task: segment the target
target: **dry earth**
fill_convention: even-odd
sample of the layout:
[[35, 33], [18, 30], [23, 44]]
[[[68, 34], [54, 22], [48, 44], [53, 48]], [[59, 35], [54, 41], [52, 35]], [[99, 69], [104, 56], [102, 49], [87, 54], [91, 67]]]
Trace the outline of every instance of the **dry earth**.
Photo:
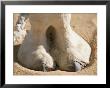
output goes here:
[[[17, 57], [16, 59], [17, 53], [17, 52], [19, 48], [20, 45], [18, 45], [14, 46], [14, 59], [13, 68], [14, 66], [13, 73], [15, 75], [97, 75], [97, 14], [94, 13], [90, 14], [78, 14], [74, 13], [76, 14], [72, 14], [72, 18], [71, 25], [72, 26], [74, 31], [84, 38], [90, 45], [92, 49], [92, 51], [90, 59], [90, 64], [84, 69], [80, 71], [76, 72], [70, 72], [58, 70], [54, 71], [47, 72], [37, 71], [31, 70], [26, 68], [22, 66], [17, 62]], [[15, 25], [18, 18], [17, 19], [17, 15], [20, 15], [18, 14], [14, 14], [14, 27], [15, 29]], [[27, 20], [26, 29], [29, 30], [31, 26], [29, 22], [29, 19]]]

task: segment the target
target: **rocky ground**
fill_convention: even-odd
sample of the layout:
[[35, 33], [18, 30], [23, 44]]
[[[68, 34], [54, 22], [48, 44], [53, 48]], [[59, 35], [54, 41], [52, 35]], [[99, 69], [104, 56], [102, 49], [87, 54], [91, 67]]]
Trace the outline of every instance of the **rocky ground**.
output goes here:
[[[20, 65], [17, 61], [17, 52], [19, 48], [20, 45], [14, 45], [14, 57], [13, 70], [13, 74], [16, 75], [97, 75], [97, 14], [93, 13], [91, 14], [87, 14], [87, 13], [85, 14], [72, 14], [72, 18], [71, 25], [72, 26], [74, 31], [84, 38], [90, 45], [92, 49], [92, 51], [90, 59], [90, 64], [85, 68], [80, 71], [76, 72], [70, 72], [58, 70], [54, 71], [47, 72], [37, 71], [31, 70], [24, 67]], [[20, 14], [14, 14], [14, 32], [15, 30], [15, 26], [18, 19], [18, 15]], [[28, 31], [31, 27], [31, 24], [29, 23], [29, 19], [27, 19], [26, 28]]]

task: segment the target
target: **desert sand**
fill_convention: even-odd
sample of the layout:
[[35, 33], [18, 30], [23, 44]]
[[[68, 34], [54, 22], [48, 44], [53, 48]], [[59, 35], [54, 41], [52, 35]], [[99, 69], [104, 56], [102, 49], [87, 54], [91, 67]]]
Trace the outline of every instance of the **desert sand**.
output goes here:
[[[80, 71], [76, 72], [70, 72], [58, 70], [48, 72], [38, 71], [31, 70], [22, 66], [22, 65], [17, 62], [17, 53], [20, 45], [18, 45], [14, 46], [14, 57], [13, 70], [13, 74], [16, 75], [97, 75], [97, 14], [93, 13], [91, 14], [87, 13], [89, 14], [85, 13], [87, 14], [80, 13], [82, 14], [73, 13], [75, 14], [72, 14], [71, 26], [72, 26], [74, 31], [78, 34], [89, 43], [92, 49], [92, 51], [90, 59], [90, 64], [86, 67]], [[18, 14], [14, 14], [14, 27], [15, 29], [16, 22], [18, 18], [17, 17]], [[29, 20], [27, 20], [26, 28], [28, 31], [31, 27], [31, 23], [30, 25]]]

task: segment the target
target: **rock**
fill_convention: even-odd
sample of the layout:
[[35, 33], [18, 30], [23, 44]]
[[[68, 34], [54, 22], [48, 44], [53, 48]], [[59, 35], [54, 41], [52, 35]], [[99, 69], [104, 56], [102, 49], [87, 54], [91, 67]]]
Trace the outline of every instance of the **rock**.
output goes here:
[[16, 30], [16, 25], [20, 15], [19, 13], [15, 13], [13, 16], [14, 21], [13, 22], [13, 27], [15, 28], [13, 28], [15, 32]]
[[25, 21], [25, 17], [21, 16], [20, 15], [18, 21], [16, 21], [16, 24], [14, 32], [14, 45], [17, 45], [22, 43], [24, 39], [26, 34], [27, 34], [26, 31], [25, 26], [26, 22]]
[[17, 45], [22, 44], [22, 43], [24, 39], [26, 34], [27, 34], [25, 30], [23, 30], [17, 29], [20, 31], [14, 31], [14, 45]]
[[26, 33], [26, 31], [22, 30], [20, 32], [18, 31], [14, 31], [14, 45], [17, 45], [22, 44], [23, 41], [25, 37]]

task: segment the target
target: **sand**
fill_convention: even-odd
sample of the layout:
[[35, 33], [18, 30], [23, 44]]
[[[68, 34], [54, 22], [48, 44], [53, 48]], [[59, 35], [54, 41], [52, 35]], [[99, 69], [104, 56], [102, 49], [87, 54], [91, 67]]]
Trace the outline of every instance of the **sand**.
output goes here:
[[[39, 71], [30, 70], [30, 69], [24, 67], [17, 62], [17, 57], [16, 59], [17, 53], [17, 52], [19, 48], [20, 45], [14, 46], [14, 55], [13, 72], [14, 75], [74, 75], [72, 76], [77, 75], [97, 75], [97, 14], [94, 13], [90, 14], [84, 14], [80, 13], [82, 14], [72, 14], [72, 18], [71, 25], [72, 26], [74, 31], [84, 38], [90, 45], [92, 49], [92, 51], [90, 59], [90, 64], [85, 68], [80, 71], [76, 72], [70, 72], [58, 70], [54, 71], [47, 72]], [[30, 25], [28, 21], [26, 27], [28, 30], [30, 27]], [[14, 23], [15, 21], [17, 19], [14, 19]]]

